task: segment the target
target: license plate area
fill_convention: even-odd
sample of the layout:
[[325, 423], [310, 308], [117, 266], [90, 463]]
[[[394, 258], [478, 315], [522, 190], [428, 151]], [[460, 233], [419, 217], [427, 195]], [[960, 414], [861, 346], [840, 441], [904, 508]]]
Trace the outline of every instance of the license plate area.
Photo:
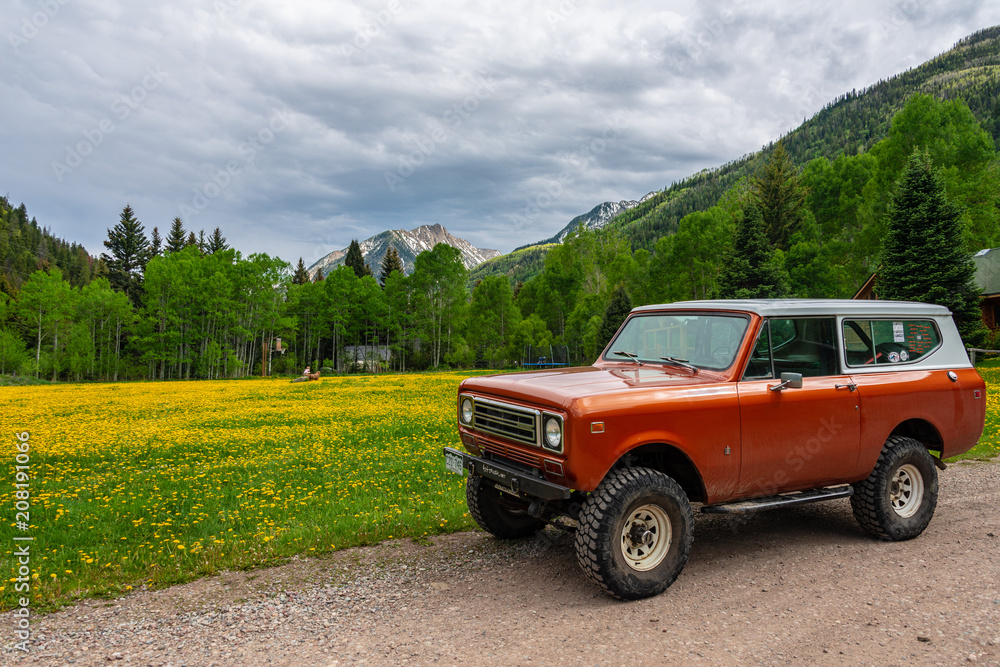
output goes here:
[[464, 473], [463, 457], [459, 454], [447, 451], [445, 453], [445, 464], [446, 470], [461, 475], [465, 474]]

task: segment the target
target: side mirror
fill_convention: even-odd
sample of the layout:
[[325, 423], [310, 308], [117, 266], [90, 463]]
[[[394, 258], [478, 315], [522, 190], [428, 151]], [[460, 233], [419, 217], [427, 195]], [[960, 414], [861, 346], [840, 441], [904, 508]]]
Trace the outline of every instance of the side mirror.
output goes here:
[[787, 388], [802, 388], [802, 373], [797, 373], [785, 372], [780, 375], [781, 383], [768, 388], [772, 391], [780, 391]]

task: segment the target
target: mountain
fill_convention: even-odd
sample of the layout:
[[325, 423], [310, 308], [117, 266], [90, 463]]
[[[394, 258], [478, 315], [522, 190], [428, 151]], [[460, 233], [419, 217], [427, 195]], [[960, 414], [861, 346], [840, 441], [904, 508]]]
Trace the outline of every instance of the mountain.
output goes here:
[[[382, 260], [391, 245], [395, 247], [402, 261], [405, 274], [412, 273], [416, 256], [442, 242], [461, 250], [464, 265], [470, 270], [485, 261], [501, 255], [500, 251], [492, 249], [480, 249], [465, 240], [452, 235], [441, 224], [429, 225], [425, 225], [409, 231], [400, 229], [384, 231], [359, 243], [365, 261], [371, 266], [373, 273], [378, 274]], [[334, 268], [343, 264], [347, 248], [328, 254], [310, 266], [308, 270], [310, 277], [314, 277], [318, 270], [323, 270], [324, 275]]]
[[624, 200], [617, 202], [605, 202], [596, 206], [587, 213], [575, 217], [559, 232], [554, 237], [530, 245], [541, 245], [551, 243], [560, 243], [572, 232], [576, 231], [581, 223], [588, 229], [594, 230], [603, 228], [610, 221], [626, 211], [635, 207], [656, 195], [655, 191], [647, 194], [637, 201], [631, 200]]

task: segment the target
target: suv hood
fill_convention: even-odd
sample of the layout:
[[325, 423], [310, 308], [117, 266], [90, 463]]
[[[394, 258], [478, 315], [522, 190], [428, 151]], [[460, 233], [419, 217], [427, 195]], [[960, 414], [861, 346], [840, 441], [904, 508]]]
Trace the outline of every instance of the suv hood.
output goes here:
[[695, 386], [718, 383], [723, 381], [719, 373], [702, 370], [697, 373], [673, 366], [621, 364], [600, 367], [594, 366], [512, 373], [468, 378], [461, 383], [461, 390], [517, 399], [534, 404], [545, 404], [566, 409], [573, 400], [589, 397], [648, 389], [658, 389]]

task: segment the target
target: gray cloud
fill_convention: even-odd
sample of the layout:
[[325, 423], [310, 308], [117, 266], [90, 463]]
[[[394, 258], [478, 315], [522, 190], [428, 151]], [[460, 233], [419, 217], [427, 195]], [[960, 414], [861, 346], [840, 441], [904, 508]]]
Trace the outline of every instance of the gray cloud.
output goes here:
[[[409, 0], [279, 3], [266, 0], [180, 0], [164, 5], [115, 0], [18, 0], [0, 7], [3, 109], [0, 138], [7, 150], [0, 171], [4, 191], [59, 234], [97, 251], [124, 203], [131, 203], [148, 229], [165, 229], [176, 214], [193, 230], [219, 227], [243, 252], [273, 252], [291, 261], [340, 247], [378, 231], [438, 222], [478, 245], [504, 250], [548, 236], [601, 201], [635, 198], [695, 172], [737, 158], [796, 126], [836, 96], [921, 63], [973, 31], [1000, 22], [1000, 7], [972, 0], [934, 3], [910, 0], [879, 6], [854, 0], [825, 6], [734, 0], [659, 3], [639, 1], [602, 6], [580, 1], [437, 3]], [[516, 222], [533, 205], [531, 225]]]

